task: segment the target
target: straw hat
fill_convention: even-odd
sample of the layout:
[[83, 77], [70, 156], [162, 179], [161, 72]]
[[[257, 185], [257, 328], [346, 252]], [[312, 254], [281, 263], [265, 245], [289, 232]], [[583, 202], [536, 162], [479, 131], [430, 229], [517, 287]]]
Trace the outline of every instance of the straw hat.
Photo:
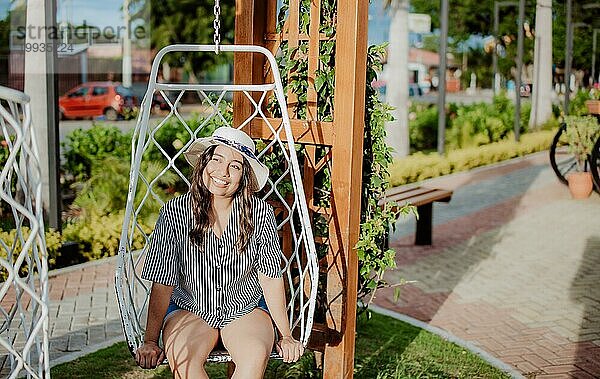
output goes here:
[[220, 145], [229, 147], [237, 151], [244, 156], [250, 165], [258, 186], [258, 190], [262, 189], [267, 181], [269, 173], [269, 169], [259, 161], [255, 154], [256, 148], [253, 140], [243, 131], [230, 127], [220, 127], [213, 132], [212, 136], [200, 138], [194, 141], [187, 150], [183, 153], [188, 163], [194, 167], [200, 157], [207, 148], [214, 145]]

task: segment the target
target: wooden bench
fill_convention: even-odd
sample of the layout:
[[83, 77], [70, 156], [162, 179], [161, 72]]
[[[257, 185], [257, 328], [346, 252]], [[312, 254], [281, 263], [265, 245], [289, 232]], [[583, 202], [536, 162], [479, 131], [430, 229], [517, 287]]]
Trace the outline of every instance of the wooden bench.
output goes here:
[[[408, 203], [417, 207], [419, 217], [417, 218], [415, 244], [418, 245], [431, 245], [432, 241], [432, 218], [433, 214], [432, 207], [433, 202], [450, 202], [453, 192], [449, 190], [429, 188], [416, 186], [417, 187], [399, 187], [388, 189], [384, 198], [379, 201], [379, 205], [383, 206], [387, 202], [395, 201], [400, 207]], [[386, 240], [386, 249], [389, 245], [389, 234]]]

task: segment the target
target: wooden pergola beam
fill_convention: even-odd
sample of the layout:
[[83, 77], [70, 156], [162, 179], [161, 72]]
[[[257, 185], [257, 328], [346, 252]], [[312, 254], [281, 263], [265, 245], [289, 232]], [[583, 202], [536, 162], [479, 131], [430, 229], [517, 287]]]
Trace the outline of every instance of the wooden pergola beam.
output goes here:
[[342, 337], [340, 343], [325, 350], [324, 378], [353, 378], [356, 319], [358, 268], [358, 260], [354, 247], [358, 240], [360, 227], [362, 167], [365, 112], [366, 62], [367, 47], [368, 1], [338, 0], [337, 8], [335, 101], [334, 106], [334, 127], [335, 133], [332, 151], [332, 209], [334, 222], [331, 226], [337, 230], [335, 235], [330, 234], [331, 244], [330, 267], [327, 286], [327, 297], [330, 302], [330, 312], [328, 318], [329, 327], [339, 332]]
[[[307, 100], [307, 119], [298, 119], [296, 114], [290, 109], [291, 124], [296, 141], [310, 145], [331, 146], [330, 153], [316, 165], [315, 147], [306, 146], [308, 159], [305, 163], [304, 177], [307, 199], [312, 202], [313, 197], [314, 174], [328, 164], [331, 164], [331, 206], [326, 210], [318, 210], [315, 204], [308, 204], [312, 212], [331, 215], [328, 236], [318, 238], [328, 243], [327, 266], [327, 325], [315, 325], [311, 339], [313, 347], [324, 352], [324, 379], [353, 377], [358, 273], [358, 260], [354, 248], [359, 238], [365, 105], [368, 1], [337, 0], [337, 17], [335, 69], [336, 73], [333, 121], [323, 122], [318, 119], [318, 95], [314, 88], [314, 78], [318, 67], [319, 41], [323, 39], [317, 28], [322, 0], [311, 0], [311, 26], [307, 35], [299, 32], [298, 19], [299, 0], [290, 0], [290, 16], [278, 38], [275, 34], [277, 0], [236, 0], [236, 21], [235, 44], [255, 44], [264, 46], [276, 53], [282, 41], [286, 40], [289, 47], [297, 46], [300, 41], [309, 41], [309, 60]], [[264, 61], [241, 55], [235, 57], [234, 70], [234, 82], [239, 83], [264, 83], [266, 75]], [[251, 135], [256, 138], [269, 138], [270, 129], [264, 120], [254, 120], [249, 127]], [[251, 110], [242, 98], [234, 98], [234, 124], [240, 124], [235, 120], [244, 120]], [[288, 91], [288, 104], [296, 104], [298, 96]], [[273, 125], [278, 124], [278, 119], [267, 119]]]

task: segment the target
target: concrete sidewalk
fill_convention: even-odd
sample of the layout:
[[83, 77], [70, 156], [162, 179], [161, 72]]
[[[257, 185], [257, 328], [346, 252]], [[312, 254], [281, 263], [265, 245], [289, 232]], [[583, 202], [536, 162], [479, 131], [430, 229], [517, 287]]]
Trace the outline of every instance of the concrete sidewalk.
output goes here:
[[531, 378], [600, 378], [600, 197], [595, 192], [589, 200], [572, 200], [566, 186], [559, 183], [550, 168], [545, 153], [495, 166], [431, 180], [424, 185], [454, 189], [455, 194], [450, 204], [434, 204], [434, 233], [432, 246], [413, 246], [413, 222], [400, 222], [390, 244], [397, 252], [397, 270], [388, 274], [387, 280], [394, 282], [402, 278], [418, 282], [403, 287], [399, 301], [394, 303], [392, 291], [382, 291], [374, 302], [379, 306], [411, 317], [447, 331], [461, 339], [471, 343]]
[[[472, 343], [531, 378], [600, 378], [600, 197], [596, 194], [586, 201], [571, 200], [567, 187], [559, 183], [549, 167], [545, 152], [491, 167], [431, 180], [427, 185], [453, 189], [455, 193], [450, 204], [435, 204], [433, 246], [413, 246], [413, 221], [400, 222], [390, 244], [397, 250], [398, 269], [387, 276], [391, 282], [402, 278], [419, 282], [403, 287], [400, 300], [394, 303], [392, 292], [380, 291], [376, 300], [377, 305], [409, 316], [445, 330], [461, 339]], [[68, 361], [123, 339], [114, 288], [115, 257], [53, 272], [50, 281], [50, 304], [51, 366]]]

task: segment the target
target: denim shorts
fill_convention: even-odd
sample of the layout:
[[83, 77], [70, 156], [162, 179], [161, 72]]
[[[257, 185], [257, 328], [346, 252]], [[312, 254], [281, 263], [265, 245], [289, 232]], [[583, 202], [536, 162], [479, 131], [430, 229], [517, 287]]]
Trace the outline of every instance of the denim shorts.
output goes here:
[[[171, 316], [177, 311], [181, 310], [182, 308], [177, 305], [173, 300], [172, 298], [171, 298], [166, 312], [163, 321], [163, 323]], [[268, 314], [270, 315], [265, 299], [263, 294], [259, 300], [257, 307], [258, 308], [264, 311]]]

